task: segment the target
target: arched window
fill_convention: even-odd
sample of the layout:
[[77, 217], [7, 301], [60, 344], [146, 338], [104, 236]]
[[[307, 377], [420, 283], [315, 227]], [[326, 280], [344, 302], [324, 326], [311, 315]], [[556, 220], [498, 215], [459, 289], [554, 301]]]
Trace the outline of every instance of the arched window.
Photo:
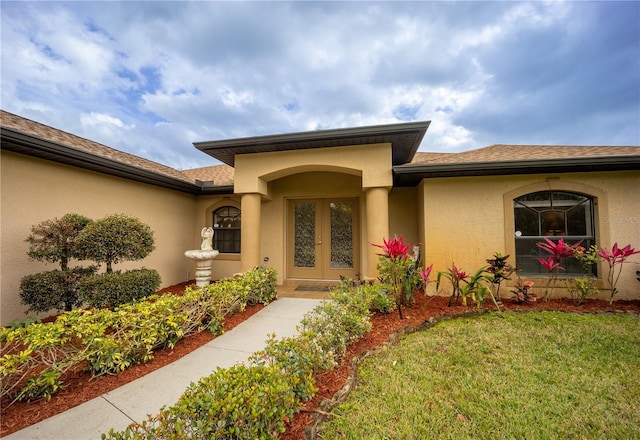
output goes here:
[[[514, 210], [516, 265], [525, 275], [548, 274], [547, 270], [536, 259], [541, 256], [546, 258], [546, 254], [537, 247], [536, 243], [542, 241], [545, 237], [555, 241], [562, 237], [566, 243], [571, 244], [582, 241], [581, 246], [587, 248], [596, 242], [594, 223], [593, 198], [577, 193], [558, 191], [540, 191], [527, 194], [514, 199]], [[567, 271], [561, 273], [569, 275], [583, 275], [582, 267], [576, 259], [570, 259], [563, 264]], [[596, 268], [592, 268], [594, 276]]]
[[241, 212], [238, 208], [230, 206], [225, 206], [218, 209], [213, 212], [213, 225], [214, 231], [213, 244], [213, 248], [217, 250], [221, 253], [240, 253], [241, 247]]

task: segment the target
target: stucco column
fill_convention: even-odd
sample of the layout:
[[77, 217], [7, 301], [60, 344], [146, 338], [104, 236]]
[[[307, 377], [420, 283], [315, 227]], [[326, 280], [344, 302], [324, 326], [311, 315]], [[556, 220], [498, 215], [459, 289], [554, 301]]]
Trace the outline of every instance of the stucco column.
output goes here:
[[249, 193], [241, 195], [241, 211], [242, 215], [241, 228], [241, 271], [245, 272], [254, 268], [260, 265], [260, 235], [261, 213], [261, 195], [257, 193]]
[[367, 265], [366, 274], [368, 277], [377, 278], [379, 273], [376, 268], [378, 261], [378, 255], [381, 249], [371, 246], [371, 244], [382, 244], [383, 238], [388, 239], [389, 233], [389, 217], [388, 196], [389, 188], [385, 187], [376, 187], [366, 189], [366, 209], [367, 231]]

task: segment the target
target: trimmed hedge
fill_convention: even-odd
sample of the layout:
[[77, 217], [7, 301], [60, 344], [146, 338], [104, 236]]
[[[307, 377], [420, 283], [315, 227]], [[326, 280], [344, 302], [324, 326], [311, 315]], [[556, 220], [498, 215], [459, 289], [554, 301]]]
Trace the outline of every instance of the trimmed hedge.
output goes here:
[[86, 303], [89, 307], [103, 308], [101, 307], [114, 308], [123, 304], [138, 300], [147, 296], [151, 295], [157, 291], [161, 281], [159, 273], [155, 270], [142, 268], [123, 272], [119, 271], [101, 274], [96, 274], [86, 277], [80, 281], [79, 288], [79, 295], [80, 303]]
[[82, 304], [82, 300], [79, 297], [79, 286], [82, 278], [94, 274], [97, 269], [96, 265], [85, 268], [81, 267], [75, 267], [71, 269], [47, 271], [24, 276], [21, 280], [20, 287], [20, 297], [22, 303], [29, 306], [26, 312], [46, 312], [50, 310], [69, 310]]
[[169, 438], [174, 439], [274, 439], [285, 430], [285, 421], [299, 411], [302, 401], [312, 398], [316, 391], [313, 373], [332, 368], [344, 354], [346, 345], [353, 342], [371, 329], [369, 308], [376, 288], [361, 286], [352, 289], [342, 286], [331, 294], [334, 301], [324, 302], [306, 315], [298, 328], [300, 332], [298, 336], [276, 340], [274, 335], [270, 336], [264, 349], [253, 354], [249, 359], [248, 365], [237, 365], [228, 369], [219, 369], [190, 387], [174, 406], [162, 409], [159, 414], [141, 423], [134, 423], [123, 431], [112, 431], [102, 435], [102, 439], [116, 439], [120, 440]]
[[[113, 310], [103, 309], [73, 310], [60, 315], [56, 321], [51, 323], [37, 323], [22, 327], [0, 329], [1, 354], [0, 361], [0, 376], [2, 380], [1, 396], [8, 396], [12, 403], [19, 400], [27, 401], [50, 397], [63, 385], [59, 380], [67, 370], [86, 363], [93, 375], [117, 373], [134, 364], [146, 362], [153, 358], [153, 351], [160, 347], [172, 347], [186, 335], [207, 329], [215, 334], [223, 333], [223, 323], [225, 316], [243, 310], [248, 300], [258, 294], [252, 293], [254, 288], [259, 292], [263, 301], [276, 296], [275, 286], [276, 272], [272, 269], [256, 269], [241, 277], [225, 279], [204, 288], [187, 288], [182, 296], [166, 295], [151, 295], [141, 300], [121, 305]], [[270, 293], [266, 291], [270, 285], [274, 287]], [[254, 287], [251, 280], [260, 280]], [[258, 276], [255, 271], [264, 272]]]

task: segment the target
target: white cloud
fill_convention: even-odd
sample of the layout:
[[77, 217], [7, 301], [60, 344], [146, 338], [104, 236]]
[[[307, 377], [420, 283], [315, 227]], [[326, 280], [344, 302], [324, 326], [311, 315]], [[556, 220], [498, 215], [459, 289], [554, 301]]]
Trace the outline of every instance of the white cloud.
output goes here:
[[457, 151], [502, 142], [528, 143], [543, 138], [553, 143], [577, 143], [600, 139], [640, 145], [637, 122], [640, 117], [640, 61], [629, 55], [640, 52], [639, 3], [525, 2], [106, 2], [2, 2], [2, 108], [145, 157], [181, 167], [208, 165], [212, 159], [191, 147], [194, 141], [415, 120], [432, 120], [421, 150]]

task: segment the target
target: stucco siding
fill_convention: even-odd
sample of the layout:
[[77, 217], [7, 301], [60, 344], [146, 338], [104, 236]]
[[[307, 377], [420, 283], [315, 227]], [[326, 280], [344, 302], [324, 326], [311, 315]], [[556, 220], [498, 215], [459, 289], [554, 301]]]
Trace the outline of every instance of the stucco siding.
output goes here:
[[[581, 173], [547, 176], [541, 175], [450, 178], [424, 179], [421, 185], [424, 208], [424, 225], [419, 234], [424, 234], [426, 245], [426, 264], [434, 263], [434, 273], [448, 269], [454, 263], [468, 273], [480, 268], [496, 251], [513, 255], [513, 198], [531, 192], [546, 189], [574, 191], [592, 195], [596, 200], [595, 212], [596, 240], [600, 246], [611, 247], [615, 241], [621, 245], [631, 244], [636, 250], [640, 247], [640, 172], [616, 172]], [[635, 278], [635, 271], [640, 269], [640, 255], [635, 255], [628, 260], [619, 281], [620, 299], [637, 299], [640, 288], [640, 284]], [[606, 267], [602, 267], [599, 272], [602, 298], [608, 298], [609, 293], [602, 279], [607, 273]], [[545, 279], [534, 279], [539, 290], [544, 285]], [[567, 294], [558, 289], [557, 295]]]
[[405, 188], [392, 188], [389, 195], [389, 234], [391, 237], [396, 234], [402, 236], [405, 242], [411, 245], [420, 243], [421, 247], [421, 252], [424, 252], [424, 247], [418, 235], [418, 192], [416, 188], [410, 187]]
[[55, 264], [46, 264], [30, 261], [27, 256], [28, 245], [25, 241], [30, 232], [31, 226], [45, 220], [62, 217], [66, 213], [78, 213], [93, 219], [98, 219], [110, 214], [123, 213], [137, 217], [150, 226], [154, 232], [156, 248], [145, 260], [116, 264], [114, 269], [124, 269], [144, 267], [157, 269], [162, 278], [162, 286], [172, 285], [187, 280], [188, 270], [193, 279], [194, 273], [189, 260], [182, 253], [200, 242], [194, 240], [195, 196], [104, 175], [14, 153], [1, 151], [1, 221], [2, 227], [1, 266], [2, 310], [0, 318], [3, 326], [14, 319], [24, 319], [26, 307], [20, 304], [19, 293], [20, 280], [24, 275], [57, 268]]

